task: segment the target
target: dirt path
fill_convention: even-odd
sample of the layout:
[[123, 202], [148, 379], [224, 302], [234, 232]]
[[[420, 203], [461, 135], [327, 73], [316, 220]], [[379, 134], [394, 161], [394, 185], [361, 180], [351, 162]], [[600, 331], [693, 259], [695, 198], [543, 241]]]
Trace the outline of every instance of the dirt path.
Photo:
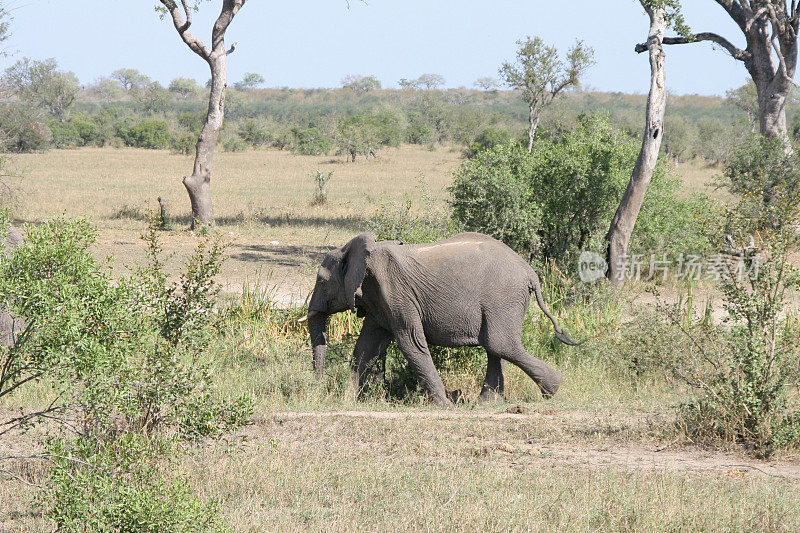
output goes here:
[[[788, 461], [765, 461], [755, 459], [736, 453], [705, 449], [698, 446], [674, 443], [659, 443], [645, 444], [604, 440], [593, 442], [577, 439], [550, 441], [540, 438], [511, 438], [499, 431], [499, 437], [475, 441], [472, 450], [473, 455], [506, 464], [512, 468], [534, 467], [543, 462], [588, 469], [614, 468], [637, 472], [683, 472], [695, 475], [722, 475], [738, 478], [750, 476], [765, 476], [786, 479], [800, 484], [800, 463]], [[608, 414], [582, 411], [530, 410], [522, 406], [511, 406], [506, 412], [441, 410], [405, 411], [279, 412], [256, 419], [256, 425], [269, 424], [270, 420], [279, 424], [291, 435], [297, 431], [307, 435], [312, 426], [325, 426], [336, 422], [343, 428], [390, 422], [394, 424], [412, 424], [427, 420], [458, 422], [474, 421], [492, 425], [506, 426], [513, 422], [557, 428], [571, 424], [584, 432], [589, 427], [600, 433], [614, 426], [638, 427], [648, 423], [654, 415], [646, 413], [635, 415]], [[471, 435], [468, 433], [460, 439], [464, 445], [469, 445]]]

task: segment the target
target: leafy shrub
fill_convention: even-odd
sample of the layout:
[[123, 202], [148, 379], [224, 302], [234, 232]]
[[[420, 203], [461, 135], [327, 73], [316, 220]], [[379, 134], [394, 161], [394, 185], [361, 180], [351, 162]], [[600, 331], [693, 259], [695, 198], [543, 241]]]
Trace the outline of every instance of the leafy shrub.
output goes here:
[[146, 119], [134, 125], [130, 126], [124, 123], [117, 124], [117, 133], [127, 146], [151, 149], [163, 149], [169, 147], [170, 139], [169, 127], [165, 121], [150, 119]]
[[291, 130], [293, 136], [292, 151], [301, 155], [320, 155], [329, 153], [332, 148], [332, 142], [318, 127], [302, 128], [296, 127]]
[[246, 120], [238, 127], [237, 132], [238, 136], [246, 143], [252, 147], [256, 148], [270, 144], [273, 139], [270, 133], [260, 128], [258, 124], [253, 120]]
[[138, 434], [127, 434], [115, 441], [98, 443], [81, 436], [72, 441], [54, 441], [47, 450], [53, 461], [47, 490], [40, 499], [50, 517], [57, 525], [59, 531], [130, 531], [153, 532], [191, 532], [224, 531], [215, 503], [200, 501], [184, 479], [178, 476], [169, 476], [153, 458], [164, 454], [163, 443], [156, 444]]
[[316, 187], [315, 194], [312, 200], [312, 205], [324, 205], [327, 201], [327, 184], [333, 176], [334, 171], [331, 171], [326, 174], [318, 169], [312, 175]]
[[[788, 294], [800, 285], [800, 274], [792, 261], [800, 243], [795, 229], [800, 221], [800, 202], [794, 192], [779, 186], [774, 189], [770, 203], [759, 216], [754, 216], [747, 200], [730, 212], [728, 222], [735, 248], [742, 254], [742, 260], [727, 264], [720, 281], [728, 314], [728, 327], [704, 338], [714, 341], [701, 344], [682, 372], [688, 383], [698, 390], [698, 398], [684, 405], [682, 423], [687, 434], [695, 440], [743, 443], [760, 455], [769, 456], [776, 448], [800, 448], [800, 413], [789, 401], [789, 395], [800, 383], [796, 365], [800, 350], [800, 332], [797, 323], [783, 316]], [[753, 250], [750, 241], [757, 234], [757, 252]], [[754, 193], [762, 192], [760, 185]]]
[[80, 114], [74, 114], [67, 120], [63, 122], [55, 120], [50, 121], [50, 129], [52, 133], [52, 143], [57, 148], [77, 147], [102, 144], [102, 136], [98, 124], [90, 117]]
[[[637, 143], [615, 131], [604, 116], [581, 116], [575, 131], [558, 131], [535, 141], [532, 154], [517, 143], [502, 145], [479, 152], [474, 158], [463, 163], [456, 173], [453, 185], [449, 188], [454, 218], [469, 228], [493, 235], [524, 255], [570, 262], [580, 249], [603, 249], [608, 223], [617, 207], [628, 181], [638, 153]], [[660, 166], [653, 178], [635, 230], [630, 253], [663, 252], [673, 254], [696, 250], [688, 246], [705, 246], [704, 227], [694, 222], [695, 218], [707, 210], [709, 203], [699, 197], [686, 202], [677, 197], [677, 182], [668, 178]], [[677, 215], [665, 209], [668, 204]]]
[[[0, 257], [0, 305], [15, 316], [24, 316], [28, 325], [12, 347], [0, 347], [0, 362], [12, 372], [0, 375], [0, 396], [32, 380], [46, 379], [55, 398], [46, 413], [50, 419], [64, 424], [51, 429], [46, 445], [54, 465], [45, 484], [44, 507], [63, 529], [79, 529], [78, 520], [93, 517], [100, 529], [141, 530], [186, 530], [185, 523], [211, 524], [216, 519], [192, 496], [179, 479], [167, 475], [163, 462], [170, 459], [175, 441], [214, 437], [247, 421], [252, 409], [246, 397], [223, 402], [216, 398], [210, 373], [202, 358], [210, 337], [214, 303], [220, 288], [213, 279], [219, 273], [222, 245], [210, 238], [200, 243], [177, 281], [170, 281], [164, 269], [156, 222], [152, 222], [146, 236], [149, 264], [131, 276], [112, 281], [108, 268], [97, 262], [89, 251], [95, 240], [95, 231], [83, 220], [58, 219], [26, 229], [26, 242]], [[37, 412], [14, 421], [15, 427], [36, 420]]]
[[730, 157], [725, 164], [723, 174], [723, 183], [733, 194], [744, 196], [754, 216], [769, 214], [762, 207], [769, 207], [777, 191], [794, 195], [800, 193], [800, 162], [795, 154], [785, 152], [782, 142], [778, 139], [768, 139], [758, 134], [753, 134], [748, 136], [734, 148]]
[[0, 140], [3, 150], [13, 152], [30, 152], [44, 150], [49, 147], [51, 139], [51, 133], [40, 112], [33, 107], [20, 104], [7, 104], [0, 107]]
[[468, 158], [472, 158], [479, 152], [488, 149], [492, 149], [499, 146], [511, 144], [512, 136], [508, 130], [489, 127], [481, 132], [476, 138], [474, 142], [470, 145], [466, 153]]
[[195, 150], [198, 137], [196, 134], [189, 132], [185, 132], [185, 133], [173, 135], [170, 140], [170, 149], [172, 153], [186, 155], [191, 155]]
[[245, 151], [248, 146], [243, 140], [237, 137], [231, 137], [223, 143], [223, 147], [226, 152], [238, 152]]
[[348, 154], [351, 160], [355, 162], [357, 154], [367, 156], [374, 155], [381, 146], [399, 146], [401, 139], [401, 132], [398, 118], [394, 115], [387, 113], [377, 114], [359, 114], [342, 119], [337, 126], [336, 139], [340, 154]]
[[412, 201], [406, 197], [404, 202], [397, 204], [382, 203], [373, 217], [367, 222], [371, 232], [376, 234], [377, 240], [399, 240], [409, 244], [431, 242], [445, 239], [458, 233], [459, 225], [443, 216], [423, 216], [412, 213]]
[[205, 119], [205, 113], [199, 113], [183, 112], [178, 117], [178, 124], [198, 136], [202, 129]]

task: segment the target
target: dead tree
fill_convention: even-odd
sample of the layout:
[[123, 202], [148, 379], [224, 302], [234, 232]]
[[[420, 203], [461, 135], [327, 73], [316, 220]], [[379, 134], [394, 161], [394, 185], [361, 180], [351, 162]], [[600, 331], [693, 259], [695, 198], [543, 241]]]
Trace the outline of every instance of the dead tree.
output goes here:
[[220, 133], [224, 118], [224, 109], [227, 80], [226, 64], [228, 55], [234, 51], [236, 43], [227, 50], [224, 41], [226, 31], [235, 16], [247, 0], [223, 0], [221, 11], [212, 29], [211, 48], [205, 46], [201, 40], [189, 32], [192, 22], [192, 13], [197, 3], [189, 0], [180, 0], [180, 5], [175, 0], [159, 0], [163, 7], [163, 11], [170, 16], [175, 28], [182, 39], [190, 49], [207, 62], [210, 68], [211, 80], [207, 117], [196, 144], [196, 153], [192, 175], [183, 178], [183, 183], [187, 190], [191, 202], [192, 216], [192, 229], [198, 224], [209, 225], [213, 223], [213, 207], [211, 195], [211, 170], [214, 152]]
[[646, 111], [646, 120], [641, 149], [630, 179], [619, 206], [612, 220], [608, 234], [608, 245], [607, 256], [608, 266], [607, 277], [613, 285], [620, 286], [625, 282], [626, 267], [625, 263], [630, 239], [656, 165], [663, 136], [663, 129], [666, 104], [665, 71], [664, 64], [665, 58], [662, 43], [668, 23], [666, 7], [663, 3], [650, 0], [639, 0], [650, 18], [650, 28], [646, 45], [650, 56], [651, 81]]
[[[769, 138], [779, 138], [786, 141], [786, 103], [793, 85], [798, 53], [798, 29], [800, 22], [798, 15], [798, 0], [715, 0], [741, 29], [747, 46], [741, 49], [725, 38], [715, 33], [703, 32], [676, 37], [665, 37], [663, 44], [684, 44], [709, 41], [719, 46], [735, 59], [742, 62], [755, 83], [758, 97], [759, 126], [761, 134]], [[636, 47], [637, 52], [643, 52], [648, 49], [646, 44], [641, 44]], [[787, 150], [791, 149], [786, 142]]]

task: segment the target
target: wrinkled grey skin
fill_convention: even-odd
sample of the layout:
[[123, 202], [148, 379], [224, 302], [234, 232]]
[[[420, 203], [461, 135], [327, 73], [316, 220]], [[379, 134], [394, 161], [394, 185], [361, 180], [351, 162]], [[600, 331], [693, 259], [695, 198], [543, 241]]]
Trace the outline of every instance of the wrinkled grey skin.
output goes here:
[[446, 240], [429, 244], [406, 245], [396, 241], [376, 242], [372, 234], [359, 235], [340, 249], [327, 253], [318, 272], [316, 284], [309, 305], [308, 322], [313, 352], [313, 366], [318, 379], [324, 375], [326, 344], [325, 330], [329, 315], [350, 309], [365, 317], [363, 328], [357, 341], [351, 365], [355, 387], [361, 387], [366, 370], [376, 358], [383, 357], [390, 342], [394, 340], [408, 361], [416, 376], [430, 398], [442, 407], [451, 405], [441, 378], [432, 361], [428, 346], [484, 346], [488, 356], [487, 372], [481, 393], [481, 399], [492, 399], [503, 394], [503, 359], [517, 365], [536, 382], [546, 398], [555, 394], [563, 378], [562, 374], [527, 352], [521, 343], [521, 330], [531, 294], [535, 294], [539, 306], [554, 324], [557, 338], [568, 344], [575, 344], [560, 328], [542, 299], [538, 276], [528, 263], [503, 243], [480, 233], [464, 233]]
[[[0, 343], [5, 346], [13, 346], [17, 334], [25, 329], [25, 324], [23, 319], [13, 317], [0, 309]], [[6, 250], [15, 248], [21, 244], [24, 240], [22, 235], [14, 226], [9, 226], [6, 238]]]

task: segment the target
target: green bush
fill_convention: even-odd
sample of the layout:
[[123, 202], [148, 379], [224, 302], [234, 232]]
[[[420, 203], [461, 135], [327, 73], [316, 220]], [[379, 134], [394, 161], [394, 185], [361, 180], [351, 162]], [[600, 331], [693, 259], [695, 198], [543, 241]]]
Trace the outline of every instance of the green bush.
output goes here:
[[101, 443], [82, 437], [69, 441], [54, 441], [49, 447], [48, 451], [53, 460], [48, 487], [39, 500], [60, 531], [191, 532], [224, 531], [215, 502], [200, 501], [182, 477], [169, 475], [153, 458], [166, 454], [165, 443], [156, 444], [138, 434], [127, 434], [113, 441]]
[[[581, 116], [575, 130], [555, 132], [538, 137], [531, 154], [518, 143], [500, 145], [479, 152], [460, 167], [450, 188], [453, 217], [468, 228], [489, 234], [501, 240], [525, 256], [555, 259], [564, 264], [571, 263], [579, 251], [586, 249], [602, 250], [609, 222], [615, 211], [626, 186], [638, 154], [638, 143], [612, 129], [607, 118], [602, 116]], [[709, 203], [700, 197], [685, 201], [677, 197], [678, 182], [668, 178], [662, 167], [657, 167], [638, 220], [631, 246], [631, 253], [667, 253], [674, 256], [683, 252], [695, 252], [697, 246], [707, 246], [703, 225], [696, 223], [709, 208]]]
[[223, 147], [226, 152], [240, 152], [244, 151], [248, 148], [248, 144], [241, 139], [237, 137], [232, 137], [223, 142]]
[[50, 147], [51, 137], [51, 132], [39, 111], [32, 107], [15, 103], [0, 106], [0, 139], [3, 151], [18, 152], [31, 152], [45, 150]]
[[341, 119], [337, 127], [336, 140], [340, 154], [347, 154], [353, 162], [358, 154], [368, 157], [374, 155], [381, 146], [399, 146], [402, 138], [398, 117], [389, 113], [380, 113], [378, 114], [359, 114]]
[[425, 210], [428, 215], [419, 215], [412, 212], [412, 201], [407, 198], [401, 203], [382, 203], [375, 214], [368, 220], [368, 227], [376, 236], [377, 240], [399, 240], [410, 244], [432, 242], [448, 238], [458, 233], [460, 229], [459, 225], [442, 214], [438, 217], [432, 210]]
[[[246, 422], [253, 410], [247, 398], [218, 400], [207, 362], [202, 359], [212, 333], [215, 300], [220, 288], [213, 278], [219, 273], [222, 245], [209, 237], [198, 245], [177, 280], [171, 281], [164, 268], [156, 223], [151, 224], [145, 237], [149, 263], [132, 275], [113, 281], [107, 265], [99, 263], [90, 252], [96, 233], [85, 221], [58, 219], [26, 228], [26, 242], [0, 256], [0, 305], [14, 316], [24, 316], [27, 325], [12, 347], [0, 347], [0, 365], [7, 370], [0, 374], [0, 397], [31, 381], [42, 380], [54, 398], [47, 415], [51, 422], [45, 443], [48, 453], [37, 457], [54, 459], [42, 495], [45, 512], [64, 530], [84, 530], [85, 520], [97, 520], [91, 527], [103, 530], [202, 530], [217, 520], [207, 505], [199, 503], [178, 477], [169, 475], [165, 465], [174, 457], [174, 443], [214, 437]], [[36, 420], [35, 412], [14, 422], [17, 427]]]
[[474, 142], [469, 147], [466, 153], [467, 157], [472, 158], [479, 152], [489, 149], [493, 149], [502, 145], [509, 145], [512, 141], [512, 135], [508, 130], [489, 127], [483, 130], [476, 138]]
[[191, 155], [195, 150], [198, 138], [197, 134], [190, 132], [185, 132], [185, 133], [173, 135], [170, 140], [170, 149], [172, 153], [186, 155]]
[[[726, 264], [721, 273], [720, 283], [728, 316], [725, 327], [720, 327], [711, 335], [694, 333], [693, 348], [681, 374], [697, 391], [697, 397], [683, 406], [681, 423], [685, 431], [693, 440], [744, 444], [760, 456], [767, 456], [780, 448], [800, 448], [800, 412], [792, 398], [800, 384], [796, 361], [800, 355], [800, 330], [796, 320], [785, 315], [792, 291], [800, 287], [800, 274], [794, 263], [800, 242], [796, 230], [800, 217], [800, 201], [794, 191], [778, 186], [773, 189], [770, 204], [760, 216], [754, 216], [746, 191], [743, 201], [729, 213], [728, 227], [733, 247], [742, 254], [742, 259]], [[763, 190], [759, 182], [753, 194], [757, 195]], [[771, 177], [779, 180], [781, 175], [777, 173]]]
[[205, 113], [201, 113], [183, 112], [178, 117], [178, 124], [198, 136], [201, 131], [205, 121], [206, 116]]
[[753, 134], [746, 137], [734, 149], [723, 170], [722, 183], [735, 195], [743, 196], [753, 216], [757, 218], [767, 214], [777, 190], [796, 196], [800, 192], [800, 162], [794, 153], [786, 153], [782, 142], [778, 139], [768, 139], [758, 134]]
[[301, 155], [322, 155], [330, 152], [333, 145], [331, 139], [326, 136], [319, 127], [302, 128], [296, 127], [291, 130], [293, 136], [292, 151]]
[[127, 146], [151, 149], [164, 149], [169, 147], [171, 138], [168, 125], [165, 121], [150, 119], [146, 119], [129, 127], [126, 123], [119, 123], [117, 126], [117, 134]]
[[268, 145], [272, 142], [273, 138], [270, 133], [260, 128], [258, 124], [253, 120], [245, 120], [239, 127], [237, 130], [237, 135], [246, 143], [250, 146], [255, 148]]

